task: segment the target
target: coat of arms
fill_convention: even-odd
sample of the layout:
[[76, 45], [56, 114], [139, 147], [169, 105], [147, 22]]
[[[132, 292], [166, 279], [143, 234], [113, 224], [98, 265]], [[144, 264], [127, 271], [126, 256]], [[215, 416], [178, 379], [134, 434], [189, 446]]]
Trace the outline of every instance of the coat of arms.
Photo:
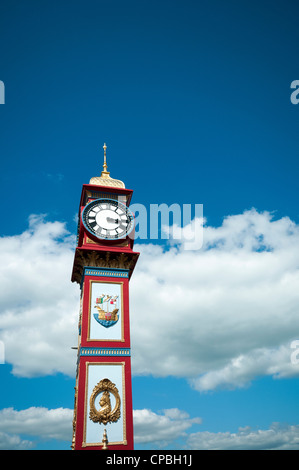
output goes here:
[[118, 312], [119, 311], [118, 304], [118, 295], [112, 296], [106, 294], [102, 294], [101, 296], [96, 299], [94, 308], [99, 312], [93, 315], [96, 321], [106, 328], [110, 327], [117, 323], [119, 319]]

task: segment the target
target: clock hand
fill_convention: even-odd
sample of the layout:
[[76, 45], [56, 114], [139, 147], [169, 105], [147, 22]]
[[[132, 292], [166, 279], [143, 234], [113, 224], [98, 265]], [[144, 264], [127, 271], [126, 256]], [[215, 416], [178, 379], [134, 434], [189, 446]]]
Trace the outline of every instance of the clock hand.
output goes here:
[[115, 219], [110, 217], [107, 217], [106, 220], [107, 222], [114, 223], [118, 224], [119, 223], [119, 219]]

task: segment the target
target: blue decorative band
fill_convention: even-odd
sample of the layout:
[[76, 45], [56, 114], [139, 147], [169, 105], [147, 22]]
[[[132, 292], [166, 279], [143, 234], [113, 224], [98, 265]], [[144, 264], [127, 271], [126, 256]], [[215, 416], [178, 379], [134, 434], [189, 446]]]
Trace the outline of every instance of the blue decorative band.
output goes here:
[[130, 348], [99, 348], [85, 347], [81, 347], [80, 350], [80, 356], [130, 356], [131, 352]]
[[106, 268], [102, 268], [84, 267], [84, 275], [100, 276], [107, 277], [115, 277], [128, 278], [129, 276], [129, 270], [123, 269], [118, 269], [116, 268], [112, 269]]

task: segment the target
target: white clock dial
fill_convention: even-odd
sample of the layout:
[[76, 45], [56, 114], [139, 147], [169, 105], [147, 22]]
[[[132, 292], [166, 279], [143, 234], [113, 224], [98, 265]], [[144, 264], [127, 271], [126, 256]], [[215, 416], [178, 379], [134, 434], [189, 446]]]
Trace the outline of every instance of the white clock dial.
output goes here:
[[134, 218], [131, 212], [124, 204], [120, 203], [116, 200], [108, 199], [98, 199], [87, 204], [82, 213], [82, 220], [86, 229], [98, 238], [111, 240], [121, 238], [123, 238], [130, 233], [134, 225]]

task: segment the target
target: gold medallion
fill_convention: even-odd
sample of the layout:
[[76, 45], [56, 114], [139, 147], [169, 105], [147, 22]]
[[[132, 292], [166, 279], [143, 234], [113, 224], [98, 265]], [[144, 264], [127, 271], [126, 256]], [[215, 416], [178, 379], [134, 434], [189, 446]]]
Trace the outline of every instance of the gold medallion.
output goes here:
[[[89, 417], [93, 422], [102, 424], [117, 422], [121, 414], [120, 409], [121, 401], [119, 393], [117, 387], [109, 379], [105, 378], [98, 383], [94, 388], [92, 393], [90, 397], [90, 410]], [[102, 394], [99, 401], [100, 409], [98, 410], [95, 405], [95, 401], [99, 394]], [[115, 401], [115, 405], [113, 411], [111, 405], [110, 394], [114, 395]]]

